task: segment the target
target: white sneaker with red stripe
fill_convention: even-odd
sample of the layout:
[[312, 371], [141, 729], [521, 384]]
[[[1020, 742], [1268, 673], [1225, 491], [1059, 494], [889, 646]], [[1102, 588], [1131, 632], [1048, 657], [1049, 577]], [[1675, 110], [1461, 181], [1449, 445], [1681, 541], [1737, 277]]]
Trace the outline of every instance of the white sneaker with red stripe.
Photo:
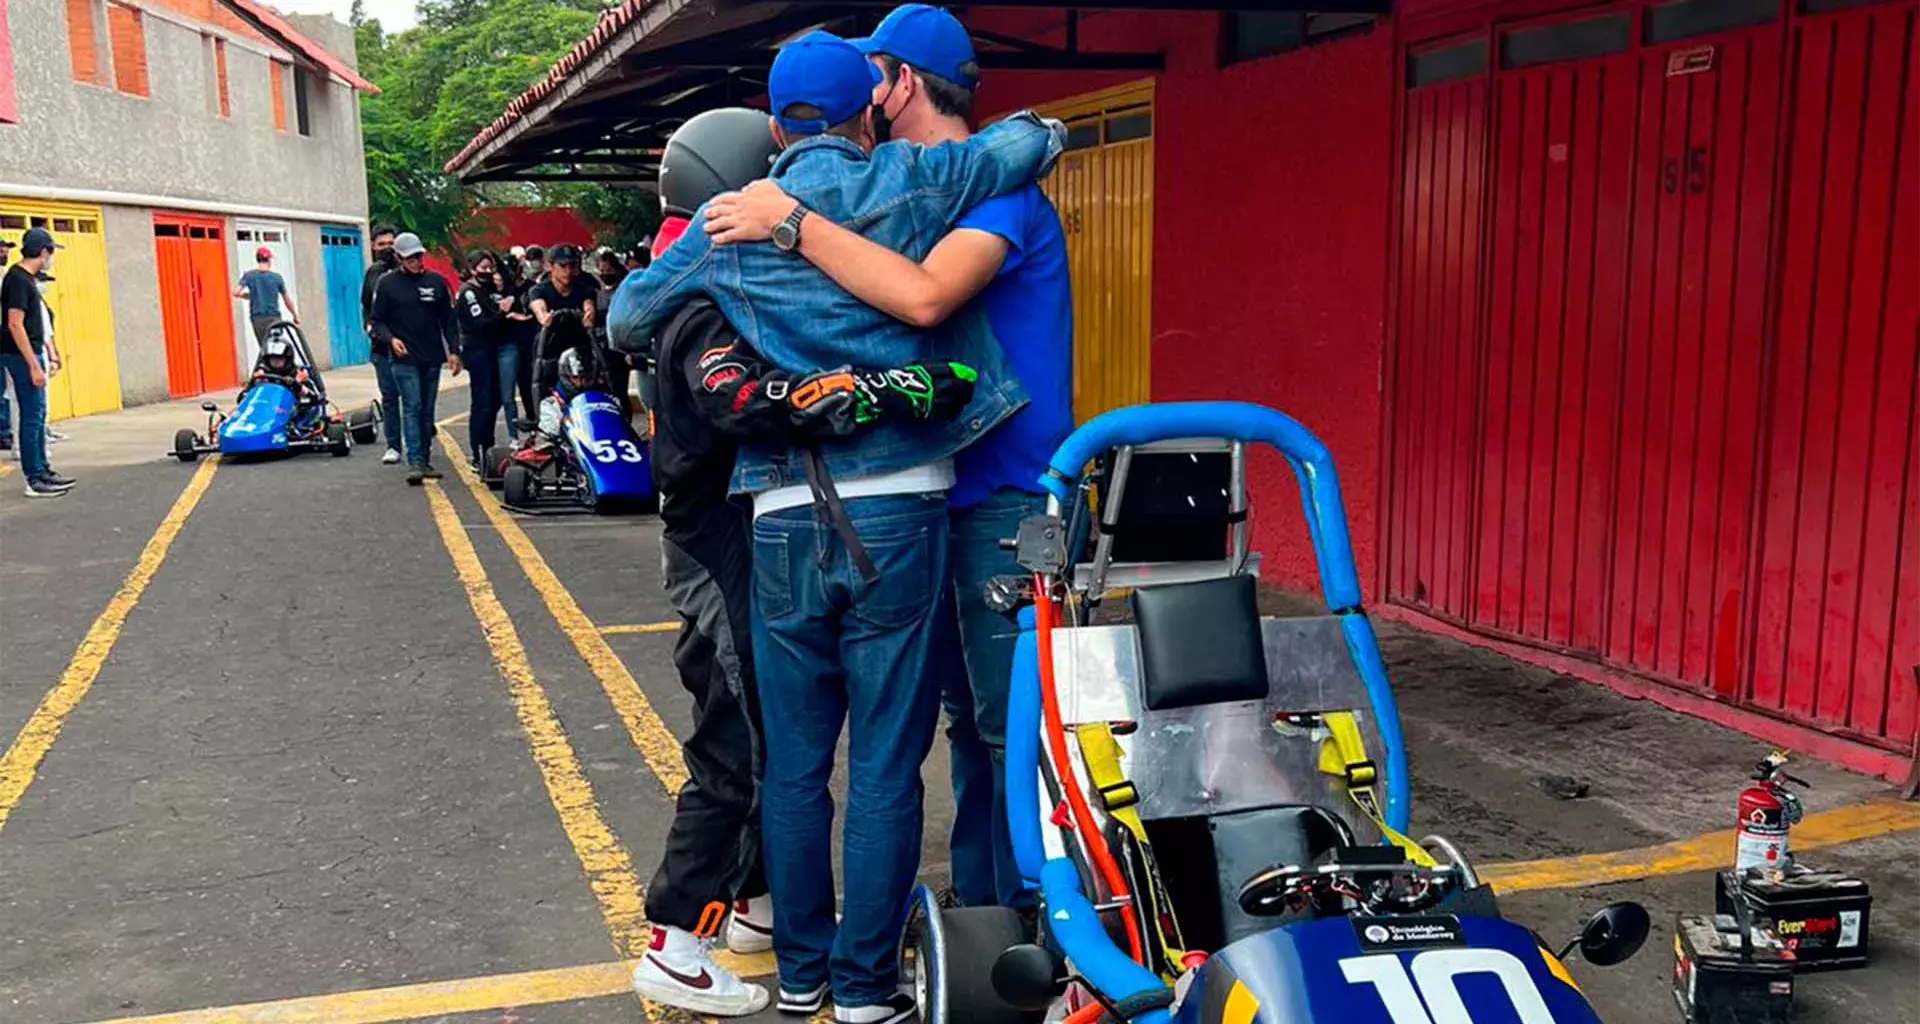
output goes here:
[[770, 951], [774, 945], [771, 896], [763, 896], [735, 901], [724, 931], [725, 948], [736, 954], [752, 954]]
[[763, 986], [742, 981], [713, 961], [710, 943], [676, 927], [654, 926], [651, 945], [634, 968], [631, 986], [641, 998], [687, 1011], [725, 1017], [747, 1016], [765, 1009], [771, 998]]

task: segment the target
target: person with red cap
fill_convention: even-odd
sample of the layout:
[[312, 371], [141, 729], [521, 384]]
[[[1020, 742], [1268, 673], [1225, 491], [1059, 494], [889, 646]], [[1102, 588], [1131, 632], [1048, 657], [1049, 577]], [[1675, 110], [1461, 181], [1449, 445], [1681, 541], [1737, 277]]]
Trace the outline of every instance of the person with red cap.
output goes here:
[[298, 326], [300, 319], [283, 276], [272, 269], [273, 254], [270, 248], [261, 245], [256, 252], [256, 267], [242, 275], [232, 293], [234, 297], [248, 299], [250, 321], [256, 344], [263, 342], [270, 327], [281, 320], [280, 307], [284, 303], [288, 320]]

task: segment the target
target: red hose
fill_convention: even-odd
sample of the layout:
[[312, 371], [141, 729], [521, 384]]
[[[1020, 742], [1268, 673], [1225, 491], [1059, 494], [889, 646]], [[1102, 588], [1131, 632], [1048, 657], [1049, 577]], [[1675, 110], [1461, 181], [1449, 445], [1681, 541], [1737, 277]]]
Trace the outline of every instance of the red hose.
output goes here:
[[1051, 636], [1056, 609], [1044, 576], [1036, 574], [1034, 579], [1036, 627], [1043, 713], [1049, 753], [1057, 767], [1058, 780], [1083, 843], [1113, 900], [1119, 903], [1132, 958], [1143, 966], [1147, 966], [1129, 890], [1122, 872], [1107, 845], [1078, 782], [1066, 744], [1065, 729], [1055, 686], [1053, 652]]

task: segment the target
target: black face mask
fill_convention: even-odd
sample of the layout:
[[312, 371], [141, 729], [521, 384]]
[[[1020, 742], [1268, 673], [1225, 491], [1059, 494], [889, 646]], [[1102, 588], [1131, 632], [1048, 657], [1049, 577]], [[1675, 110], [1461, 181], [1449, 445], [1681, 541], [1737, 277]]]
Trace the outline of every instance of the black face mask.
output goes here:
[[893, 127], [892, 118], [885, 112], [885, 106], [900, 82], [897, 71], [896, 76], [881, 100], [870, 107], [875, 146], [891, 140]]
[[376, 255], [377, 262], [386, 267], [391, 268], [398, 265], [398, 258], [391, 248], [379, 251]]

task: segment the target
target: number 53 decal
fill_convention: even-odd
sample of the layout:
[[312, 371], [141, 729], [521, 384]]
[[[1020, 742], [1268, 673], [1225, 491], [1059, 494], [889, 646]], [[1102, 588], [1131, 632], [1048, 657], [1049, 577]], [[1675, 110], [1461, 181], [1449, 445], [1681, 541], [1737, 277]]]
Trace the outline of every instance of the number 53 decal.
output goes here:
[[1372, 985], [1395, 1024], [1473, 1024], [1474, 1020], [1456, 986], [1456, 979], [1462, 974], [1491, 974], [1497, 978], [1511, 1002], [1521, 1024], [1554, 1024], [1554, 1019], [1543, 996], [1521, 960], [1504, 950], [1452, 948], [1423, 951], [1404, 964], [1397, 954], [1387, 953], [1340, 960], [1341, 973], [1354, 985]]
[[642, 461], [643, 455], [634, 442], [625, 439], [617, 441], [600, 441], [590, 442], [589, 447], [596, 461], [606, 463], [622, 462], [635, 463]]

